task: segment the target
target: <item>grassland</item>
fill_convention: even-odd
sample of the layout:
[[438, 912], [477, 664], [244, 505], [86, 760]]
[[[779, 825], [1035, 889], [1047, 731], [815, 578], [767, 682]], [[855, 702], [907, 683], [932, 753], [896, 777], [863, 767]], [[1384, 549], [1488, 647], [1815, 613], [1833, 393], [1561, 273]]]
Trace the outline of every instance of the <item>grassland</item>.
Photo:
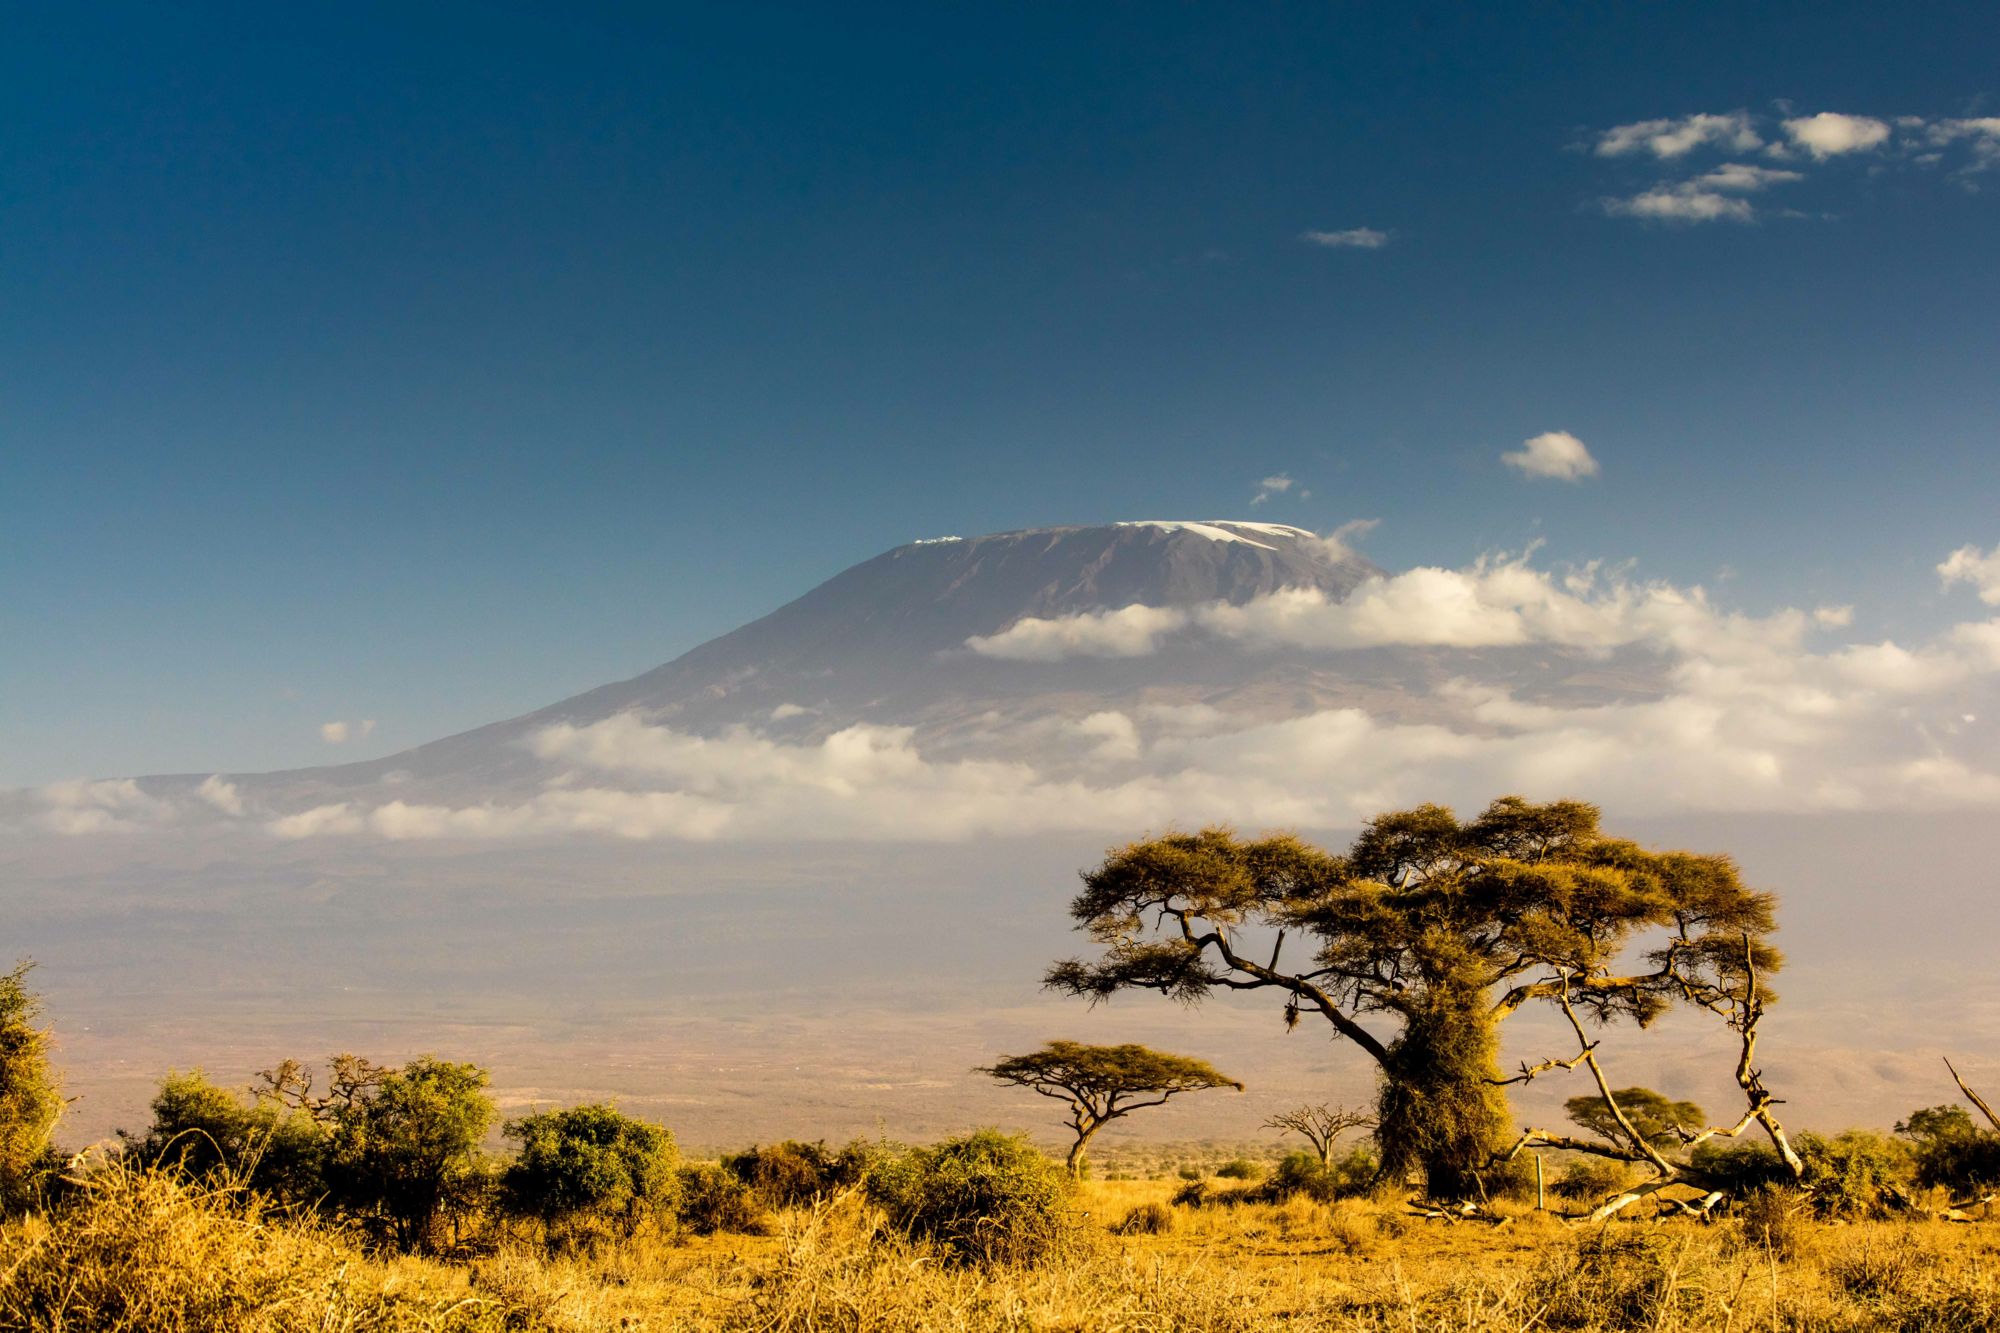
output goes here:
[[552, 1256], [523, 1237], [498, 1235], [449, 1260], [367, 1254], [340, 1231], [258, 1212], [240, 1199], [138, 1171], [110, 1171], [55, 1220], [32, 1214], [0, 1229], [0, 1328], [81, 1333], [415, 1330], [979, 1330], [1723, 1330], [2000, 1329], [2000, 1226], [1922, 1221], [1824, 1224], [1778, 1214], [1755, 1221], [1623, 1221], [1582, 1230], [1524, 1205], [1498, 1204], [1494, 1220], [1448, 1222], [1413, 1216], [1398, 1202], [1357, 1199], [1191, 1207], [1169, 1203], [1182, 1180], [1085, 1181], [1078, 1200], [1086, 1218], [1076, 1244], [1062, 1257], [1032, 1268], [965, 1269], [894, 1233], [855, 1194], [773, 1214], [767, 1235], [646, 1236], [578, 1255]]

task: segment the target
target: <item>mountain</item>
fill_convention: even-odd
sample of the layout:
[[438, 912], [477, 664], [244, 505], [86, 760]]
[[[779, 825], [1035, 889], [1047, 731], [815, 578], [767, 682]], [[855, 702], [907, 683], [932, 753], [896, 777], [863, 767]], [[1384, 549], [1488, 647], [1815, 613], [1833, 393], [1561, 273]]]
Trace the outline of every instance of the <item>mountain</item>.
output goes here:
[[[967, 649], [968, 639], [997, 635], [1025, 619], [1050, 620], [1132, 607], [1183, 608], [1221, 602], [1237, 606], [1281, 589], [1315, 589], [1338, 601], [1380, 570], [1336, 543], [1294, 526], [1236, 521], [1138, 521], [922, 540], [894, 548], [845, 571], [777, 610], [634, 678], [598, 687], [532, 712], [374, 760], [277, 773], [226, 776], [281, 808], [349, 798], [390, 783], [399, 799], [485, 800], [526, 790], [548, 775], [522, 742], [550, 725], [585, 726], [626, 712], [697, 735], [752, 725], [795, 741], [814, 741], [856, 722], [914, 726], [921, 741], [947, 747], [965, 721], [1085, 712], [1120, 699], [1224, 701], [1286, 678], [1285, 664], [1168, 652], [1142, 661], [1035, 663], [987, 659]], [[1328, 693], [1328, 682], [1278, 685], [1290, 705]], [[149, 792], [197, 784], [204, 774], [144, 779]]]

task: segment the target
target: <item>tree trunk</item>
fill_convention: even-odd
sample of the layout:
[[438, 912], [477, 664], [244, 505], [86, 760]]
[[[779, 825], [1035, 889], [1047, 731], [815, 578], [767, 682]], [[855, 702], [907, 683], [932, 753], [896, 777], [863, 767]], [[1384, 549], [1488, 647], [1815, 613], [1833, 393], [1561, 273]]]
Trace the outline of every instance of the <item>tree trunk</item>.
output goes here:
[[1410, 1175], [1422, 1174], [1429, 1197], [1447, 1201], [1481, 1196], [1480, 1173], [1496, 1153], [1505, 1153], [1510, 1137], [1510, 1119], [1503, 1090], [1488, 1081], [1498, 1077], [1496, 1027], [1483, 994], [1439, 989], [1433, 991], [1424, 1010], [1410, 1016], [1404, 1031], [1390, 1047], [1379, 1104], [1378, 1141], [1382, 1150], [1381, 1183], [1399, 1187]]
[[1069, 1150], [1065, 1164], [1072, 1177], [1080, 1180], [1084, 1169], [1086, 1145], [1103, 1122], [1098, 1121], [1078, 1130], [1077, 1137]]

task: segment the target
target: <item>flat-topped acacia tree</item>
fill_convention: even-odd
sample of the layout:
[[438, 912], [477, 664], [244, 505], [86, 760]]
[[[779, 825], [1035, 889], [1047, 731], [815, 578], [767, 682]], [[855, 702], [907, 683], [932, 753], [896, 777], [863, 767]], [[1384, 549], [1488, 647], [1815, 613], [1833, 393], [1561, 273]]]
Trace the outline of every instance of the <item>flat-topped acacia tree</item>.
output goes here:
[[1199, 1059], [1157, 1051], [1135, 1044], [1100, 1046], [1058, 1040], [1030, 1054], [1003, 1057], [995, 1065], [976, 1069], [1002, 1082], [1024, 1087], [1068, 1104], [1071, 1112], [1068, 1123], [1076, 1136], [1065, 1161], [1072, 1175], [1080, 1173], [1088, 1141], [1104, 1124], [1142, 1108], [1156, 1106], [1182, 1093], [1226, 1087], [1242, 1090], [1243, 1085]]
[[[1479, 1189], [1478, 1174], [1508, 1149], [1511, 1117], [1497, 1060], [1499, 1024], [1531, 1002], [1567, 1003], [1599, 1025], [1626, 1018], [1644, 1026], [1678, 1001], [1720, 1011], [1780, 964], [1766, 937], [1775, 928], [1772, 896], [1747, 889], [1728, 856], [1651, 850], [1600, 833], [1598, 808], [1573, 799], [1537, 804], [1506, 796], [1468, 823], [1436, 804], [1383, 815], [1371, 821], [1343, 856], [1285, 835], [1245, 841], [1223, 827], [1157, 837], [1116, 849], [1085, 880], [1071, 910], [1079, 928], [1102, 946], [1101, 957], [1060, 962], [1047, 973], [1048, 986], [1099, 1001], [1127, 989], [1148, 989], [1191, 1004], [1218, 990], [1273, 990], [1283, 997], [1288, 1026], [1310, 1011], [1375, 1060], [1382, 1074], [1377, 1130], [1385, 1181], [1422, 1169], [1434, 1197], [1461, 1198]], [[1632, 949], [1641, 949], [1636, 971], [1615, 970]]]

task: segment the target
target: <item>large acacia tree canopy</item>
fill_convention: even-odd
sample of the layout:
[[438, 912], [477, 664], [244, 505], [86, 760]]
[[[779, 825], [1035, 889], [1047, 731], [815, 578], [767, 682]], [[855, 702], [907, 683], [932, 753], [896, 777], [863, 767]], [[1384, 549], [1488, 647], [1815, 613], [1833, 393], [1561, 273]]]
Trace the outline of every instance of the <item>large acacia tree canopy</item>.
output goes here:
[[1030, 1054], [1005, 1057], [982, 1071], [999, 1080], [1033, 1088], [1057, 1090], [1083, 1101], [1100, 1104], [1104, 1099], [1155, 1094], [1171, 1094], [1222, 1087], [1242, 1088], [1242, 1084], [1197, 1058], [1162, 1052], [1137, 1044], [1102, 1046], [1057, 1040]]
[[[1352, 1021], [1353, 1015], [1390, 1014], [1411, 1023], [1467, 996], [1507, 988], [1491, 1001], [1490, 1018], [1505, 1018], [1528, 1000], [1566, 998], [1601, 1021], [1623, 1016], [1647, 1024], [1676, 999], [1717, 1007], [1744, 990], [1749, 962], [1766, 975], [1781, 961], [1764, 937], [1774, 929], [1773, 898], [1745, 887], [1730, 857], [1652, 850], [1600, 833], [1598, 808], [1578, 800], [1534, 804], [1507, 796], [1467, 823], [1437, 804], [1379, 816], [1341, 856], [1285, 835], [1245, 841], [1224, 827], [1152, 838], [1116, 849], [1085, 880], [1071, 914], [1103, 950], [1101, 958], [1060, 962], [1047, 975], [1052, 987], [1099, 999], [1129, 988], [1153, 989], [1191, 1003], [1219, 987], [1289, 991], [1288, 1008], [1314, 1008], [1380, 1060], [1388, 1047]], [[1611, 972], [1622, 953], [1645, 931], [1661, 932], [1629, 975]]]

